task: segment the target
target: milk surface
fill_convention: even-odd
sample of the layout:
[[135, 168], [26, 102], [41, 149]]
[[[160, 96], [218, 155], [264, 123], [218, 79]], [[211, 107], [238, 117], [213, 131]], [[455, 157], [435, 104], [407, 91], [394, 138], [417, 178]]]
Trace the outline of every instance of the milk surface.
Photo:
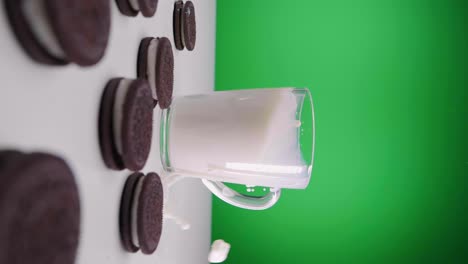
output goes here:
[[303, 161], [298, 142], [298, 131], [301, 125], [300, 121], [296, 119], [296, 111], [302, 99], [296, 97], [291, 87], [280, 89], [264, 89], [217, 92], [210, 94], [184, 97], [176, 99], [171, 107], [168, 138], [168, 152], [171, 168], [176, 172], [189, 176], [206, 178], [211, 180], [270, 187], [305, 188], [309, 182], [310, 172], [310, 166]]

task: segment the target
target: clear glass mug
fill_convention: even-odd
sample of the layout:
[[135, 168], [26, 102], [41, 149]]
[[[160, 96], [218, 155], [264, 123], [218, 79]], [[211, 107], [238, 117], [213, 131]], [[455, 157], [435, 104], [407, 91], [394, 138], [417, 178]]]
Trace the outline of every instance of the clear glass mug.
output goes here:
[[[214, 92], [209, 94], [175, 97], [171, 107], [162, 111], [160, 129], [160, 155], [164, 171], [169, 178], [188, 177], [200, 178], [210, 191], [224, 201], [237, 207], [254, 210], [262, 210], [271, 207], [279, 200], [281, 188], [302, 189], [307, 187], [312, 172], [315, 136], [314, 115], [312, 96], [307, 88], [275, 88]], [[261, 196], [255, 196], [242, 194], [230, 188], [225, 183], [242, 184], [248, 186], [268, 186], [268, 192]]]

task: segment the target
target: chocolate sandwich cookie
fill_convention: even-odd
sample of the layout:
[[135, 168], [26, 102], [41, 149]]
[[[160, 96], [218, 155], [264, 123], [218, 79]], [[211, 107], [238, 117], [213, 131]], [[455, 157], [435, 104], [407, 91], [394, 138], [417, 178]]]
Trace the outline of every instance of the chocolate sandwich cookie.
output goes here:
[[122, 196], [119, 219], [120, 234], [124, 249], [130, 252], [136, 252], [140, 249], [145, 254], [152, 254], [158, 246], [162, 231], [163, 211], [163, 187], [159, 176], [155, 173], [150, 173], [145, 176], [141, 173], [133, 173], [126, 181]]
[[135, 17], [140, 11], [145, 17], [152, 17], [156, 13], [158, 2], [158, 0], [116, 0], [117, 5], [121, 13], [127, 16]]
[[2, 183], [0, 187], [0, 263], [35, 263], [40, 264], [53, 263], [74, 264], [79, 241], [80, 223], [80, 206], [78, 190], [73, 174], [65, 161], [58, 157], [42, 153], [25, 154], [15, 151], [0, 151], [0, 179]]
[[109, 81], [104, 91], [101, 101], [99, 120], [99, 136], [101, 152], [105, 163], [108, 168], [116, 170], [121, 170], [125, 168], [133, 171], [137, 171], [143, 168], [149, 155], [152, 138], [153, 107], [153, 101], [148, 82], [142, 79], [136, 79], [136, 80], [120, 78], [116, 78]]
[[196, 27], [195, 10], [194, 5], [191, 1], [187, 1], [184, 5], [182, 16], [181, 25], [182, 23], [182, 39], [187, 50], [191, 51], [195, 48], [196, 38]]
[[181, 16], [183, 11], [183, 7], [184, 7], [183, 1], [178, 1], [174, 3], [173, 20], [173, 25], [174, 43], [177, 50], [182, 50], [184, 49], [184, 45], [182, 41], [182, 40], [181, 31], [182, 33], [181, 24], [182, 26], [181, 20]]
[[169, 39], [165, 37], [157, 38], [148, 37], [143, 39], [141, 42], [138, 53], [137, 72], [138, 77], [148, 80], [150, 85], [153, 98], [159, 105], [161, 109], [165, 109], [169, 107], [172, 101], [174, 78], [174, 58], [172, 50], [172, 46]]
[[195, 8], [193, 2], [187, 1], [184, 5], [182, 1], [177, 1], [174, 6], [173, 21], [174, 40], [176, 48], [183, 51], [184, 47], [191, 51], [195, 48], [196, 40], [196, 25]]
[[109, 0], [4, 0], [9, 20], [13, 30], [22, 47], [31, 58], [40, 63], [52, 65], [64, 65], [70, 63], [75, 63], [81, 66], [90, 66], [99, 62], [104, 55], [108, 42], [110, 30], [110, 5]]

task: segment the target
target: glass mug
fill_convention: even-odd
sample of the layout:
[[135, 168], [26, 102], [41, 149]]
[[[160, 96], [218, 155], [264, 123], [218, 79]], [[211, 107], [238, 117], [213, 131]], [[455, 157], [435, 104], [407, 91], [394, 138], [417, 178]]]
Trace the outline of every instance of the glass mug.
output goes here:
[[[160, 154], [164, 172], [169, 178], [192, 177], [200, 178], [210, 191], [225, 202], [238, 207], [253, 210], [262, 210], [271, 207], [279, 200], [281, 188], [302, 189], [307, 187], [312, 173], [315, 135], [313, 102], [309, 90], [304, 88], [273, 88], [216, 92], [207, 94], [178, 97], [174, 98], [171, 107], [162, 111], [160, 123]], [[268, 192], [261, 196], [255, 196], [242, 194], [230, 188], [225, 183], [242, 184], [248, 186], [268, 186]]]

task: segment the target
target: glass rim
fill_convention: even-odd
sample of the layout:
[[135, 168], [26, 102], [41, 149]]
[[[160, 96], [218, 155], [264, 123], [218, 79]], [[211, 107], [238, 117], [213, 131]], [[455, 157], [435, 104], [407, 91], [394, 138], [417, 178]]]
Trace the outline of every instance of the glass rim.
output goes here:
[[[304, 87], [296, 87], [298, 88], [293, 88], [294, 91], [304, 92], [304, 98], [301, 107], [299, 115], [302, 121], [304, 108], [303, 107], [306, 103], [307, 99], [310, 103], [310, 107], [311, 125], [312, 129], [311, 134], [312, 139], [311, 144], [311, 151], [310, 149], [311, 158], [308, 170], [309, 178], [311, 177], [314, 162], [315, 150], [315, 142], [316, 138], [315, 133], [315, 112], [313, 98], [309, 88]], [[298, 144], [300, 144], [300, 131], [298, 131], [299, 135]]]

